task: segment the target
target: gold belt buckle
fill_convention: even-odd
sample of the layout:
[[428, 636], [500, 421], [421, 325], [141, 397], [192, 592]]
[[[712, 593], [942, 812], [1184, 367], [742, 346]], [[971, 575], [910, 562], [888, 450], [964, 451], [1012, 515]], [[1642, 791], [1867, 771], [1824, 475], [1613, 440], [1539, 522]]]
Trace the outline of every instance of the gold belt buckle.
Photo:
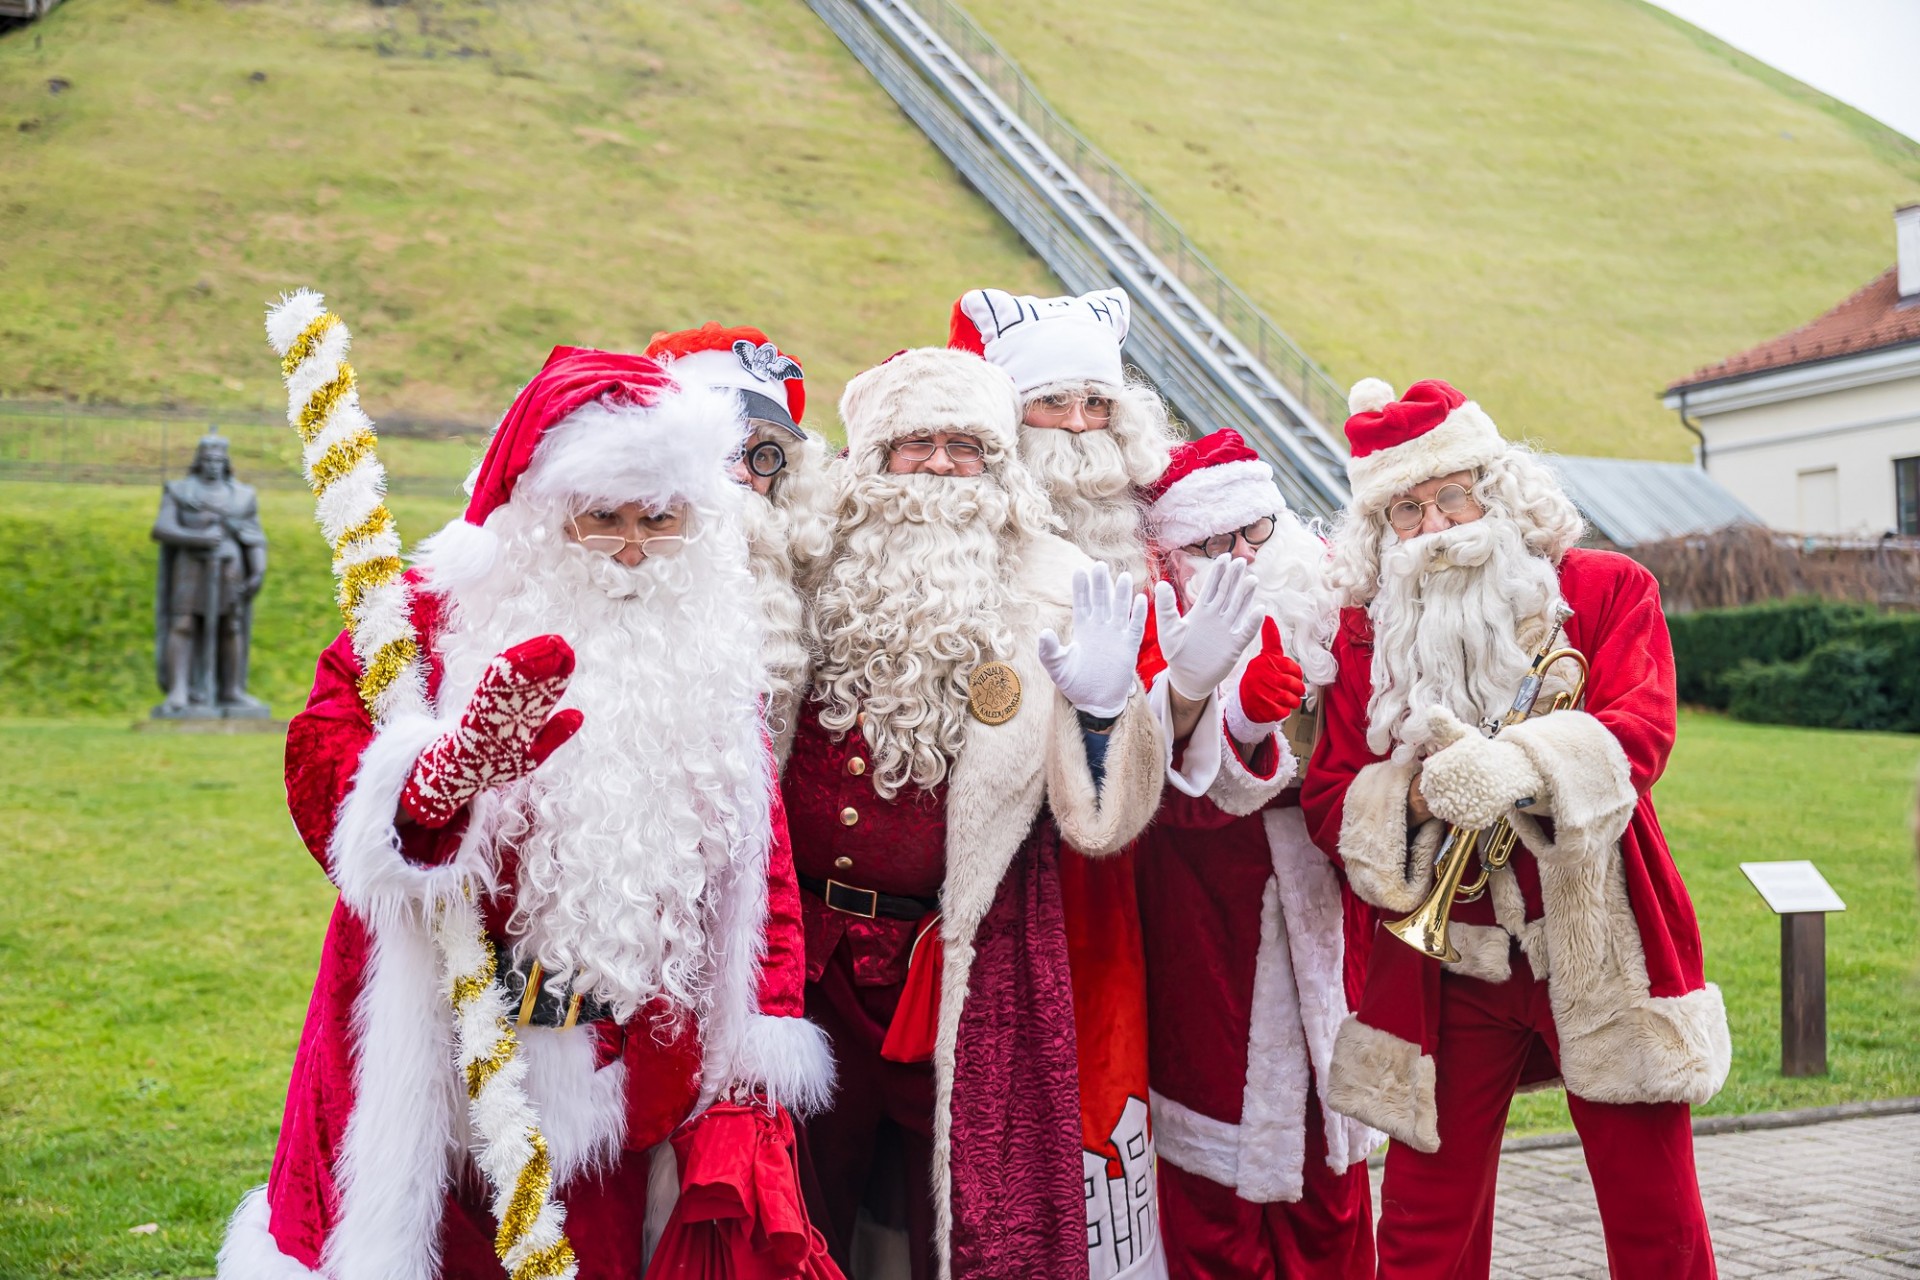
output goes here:
[[[860, 888], [829, 878], [826, 883], [827, 887], [826, 901], [830, 907], [844, 913], [871, 920], [877, 918], [878, 892]], [[854, 910], [840, 905], [834, 901], [834, 889], [839, 889], [851, 894], [864, 895], [867, 906], [865, 911]]]

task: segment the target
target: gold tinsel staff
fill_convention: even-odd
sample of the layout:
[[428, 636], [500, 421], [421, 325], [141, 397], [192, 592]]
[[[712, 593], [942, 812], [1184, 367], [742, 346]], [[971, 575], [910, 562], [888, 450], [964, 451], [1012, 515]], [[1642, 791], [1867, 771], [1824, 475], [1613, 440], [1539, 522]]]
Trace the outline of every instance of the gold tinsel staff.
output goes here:
[[[358, 689], [376, 727], [400, 713], [431, 714], [397, 529], [385, 503], [386, 475], [377, 455], [374, 425], [360, 407], [353, 369], [346, 359], [351, 339], [345, 323], [325, 309], [323, 296], [302, 288], [268, 309], [266, 325], [269, 342], [280, 356], [288, 394], [288, 419], [302, 438], [304, 471], [316, 498], [316, 517], [332, 549], [338, 599], [362, 673]], [[513, 1280], [576, 1276], [577, 1262], [564, 1230], [565, 1206], [553, 1196], [551, 1164], [535, 1111], [522, 1085], [528, 1068], [518, 1054], [508, 995], [497, 979], [493, 955], [471, 890], [448, 900], [433, 924], [452, 1016], [457, 1062], [467, 1092], [475, 1160], [493, 1187], [497, 1253]]]

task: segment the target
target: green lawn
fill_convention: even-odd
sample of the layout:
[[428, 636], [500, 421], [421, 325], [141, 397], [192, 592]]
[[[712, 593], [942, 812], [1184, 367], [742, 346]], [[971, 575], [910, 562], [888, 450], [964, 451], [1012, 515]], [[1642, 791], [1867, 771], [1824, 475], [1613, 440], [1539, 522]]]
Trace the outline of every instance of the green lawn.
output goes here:
[[274, 408], [283, 394], [261, 331], [265, 301], [294, 284], [320, 288], [351, 325], [369, 410], [492, 421], [556, 342], [638, 349], [654, 331], [714, 320], [762, 325], [807, 365], [823, 423], [847, 377], [904, 345], [944, 341], [950, 299], [983, 281], [1046, 289], [1048, 274], [804, 5], [788, 0], [682, 4], [673, 0], [417, 0], [385, 6], [361, 0], [69, 0], [41, 21], [0, 36], [0, 393], [119, 402]]
[[[0, 721], [0, 865], [12, 906], [0, 919], [0, 1024], [9, 1028], [14, 1051], [0, 1059], [0, 1276], [206, 1275], [226, 1212], [269, 1166], [287, 1071], [333, 895], [285, 820], [277, 737], [131, 734], [121, 721]], [[1710, 972], [1724, 987], [1734, 1022], [1735, 1076], [1710, 1113], [1920, 1093], [1920, 990], [1914, 967], [1920, 944], [1911, 844], [1904, 823], [1920, 739], [1763, 727], [1687, 714], [1680, 749], [1659, 798], [1706, 928]], [[1821, 865], [1851, 908], [1829, 930], [1831, 1076], [1815, 1080], [1777, 1079], [1777, 926], [1736, 870], [1738, 861], [1805, 857]], [[1565, 1126], [1559, 1098], [1534, 1094], [1516, 1108], [1516, 1130]], [[158, 1233], [130, 1236], [128, 1229], [151, 1221]]]
[[1810, 320], [1893, 263], [1892, 207], [1920, 198], [1920, 147], [1637, 0], [1309, 0], [1259, 5], [1200, 0], [961, 0], [1071, 122], [1127, 169], [1216, 261], [1344, 385], [1363, 376], [1449, 378], [1482, 402], [1509, 433], [1538, 436], [1560, 452], [1684, 458], [1692, 441], [1655, 397], [1673, 378]]

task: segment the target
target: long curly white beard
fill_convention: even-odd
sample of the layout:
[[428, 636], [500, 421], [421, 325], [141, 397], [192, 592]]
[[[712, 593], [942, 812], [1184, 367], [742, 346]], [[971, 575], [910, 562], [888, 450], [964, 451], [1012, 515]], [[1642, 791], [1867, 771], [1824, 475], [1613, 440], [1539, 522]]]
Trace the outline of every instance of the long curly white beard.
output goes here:
[[1156, 481], [1165, 471], [1174, 437], [1163, 408], [1151, 388], [1058, 383], [1044, 386], [1029, 394], [1029, 399], [1054, 392], [1107, 394], [1114, 399], [1114, 415], [1108, 428], [1080, 433], [1021, 425], [1018, 432], [1019, 456], [1045, 492], [1066, 538], [1090, 557], [1108, 564], [1117, 572], [1132, 572], [1136, 584], [1148, 580], [1143, 507], [1135, 495], [1138, 488]]
[[497, 861], [507, 849], [518, 856], [508, 932], [520, 946], [531, 946], [545, 970], [611, 1002], [623, 1017], [661, 996], [677, 1010], [704, 1011], [714, 976], [717, 899], [734, 869], [759, 865], [767, 841], [770, 777], [758, 708], [761, 685], [759, 625], [737, 513], [694, 512], [695, 532], [680, 555], [649, 559], [633, 570], [564, 540], [550, 514], [508, 512], [498, 562], [482, 584], [459, 592], [438, 649], [446, 667], [438, 705], [447, 713], [462, 706], [492, 654], [531, 636], [557, 632], [574, 647], [578, 666], [562, 704], [586, 713], [578, 735], [525, 780], [480, 797], [473, 814]]
[[1401, 543], [1390, 529], [1381, 540], [1379, 590], [1368, 607], [1375, 628], [1367, 739], [1370, 749], [1402, 763], [1417, 759], [1432, 737], [1431, 712], [1442, 705], [1471, 725], [1507, 710], [1561, 599], [1554, 562], [1527, 549], [1520, 523], [1491, 511], [1480, 520]]
[[1005, 586], [1018, 568], [1014, 539], [1022, 535], [1013, 500], [992, 476], [848, 475], [840, 483], [841, 540], [813, 603], [820, 652], [814, 683], [823, 704], [819, 721], [830, 732], [845, 733], [862, 712], [876, 790], [889, 798], [907, 783], [931, 787], [943, 779], [965, 740], [969, 673], [982, 663], [1011, 655], [1013, 603]]

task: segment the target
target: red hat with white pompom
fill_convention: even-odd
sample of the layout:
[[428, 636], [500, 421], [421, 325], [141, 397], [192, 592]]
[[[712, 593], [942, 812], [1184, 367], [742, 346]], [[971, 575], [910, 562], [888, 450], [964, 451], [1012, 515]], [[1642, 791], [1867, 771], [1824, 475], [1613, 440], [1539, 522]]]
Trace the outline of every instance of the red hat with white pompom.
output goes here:
[[1344, 424], [1351, 451], [1347, 467], [1354, 509], [1365, 512], [1383, 510], [1394, 496], [1437, 476], [1482, 468], [1500, 456], [1509, 446], [1485, 412], [1448, 383], [1438, 380], [1417, 381], [1398, 399], [1389, 383], [1370, 377], [1355, 384], [1349, 394], [1350, 419]]
[[644, 354], [669, 366], [675, 381], [738, 391], [749, 419], [778, 425], [797, 438], [805, 438], [800, 426], [805, 406], [804, 376], [799, 360], [779, 350], [761, 330], [748, 326], [726, 328], [712, 321], [696, 329], [655, 333]]
[[1183, 546], [1241, 528], [1267, 516], [1276, 516], [1287, 508], [1268, 464], [1230, 427], [1177, 446], [1171, 451], [1168, 469], [1141, 494], [1148, 505], [1147, 527], [1154, 542], [1164, 548]]
[[980, 355], [1007, 372], [1022, 398], [1041, 386], [1059, 382], [1099, 383], [1119, 388], [1125, 383], [1120, 351], [1129, 329], [1130, 301], [1123, 289], [1111, 288], [1078, 296], [1043, 299], [994, 289], [972, 289], [955, 302], [950, 319], [949, 347]]

